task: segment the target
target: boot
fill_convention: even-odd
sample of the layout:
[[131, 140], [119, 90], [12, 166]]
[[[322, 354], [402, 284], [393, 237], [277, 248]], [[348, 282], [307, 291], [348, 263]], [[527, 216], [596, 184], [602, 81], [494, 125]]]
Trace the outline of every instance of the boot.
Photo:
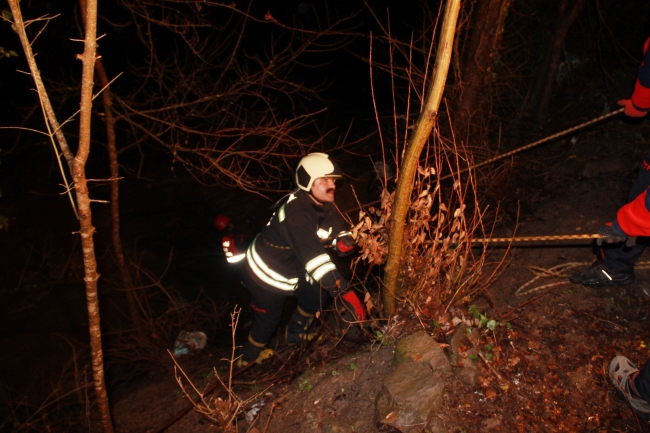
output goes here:
[[248, 338], [243, 347], [242, 356], [236, 361], [236, 366], [240, 368], [245, 366], [252, 362], [257, 362], [258, 359], [265, 346], [263, 343], [257, 343], [249, 334]]
[[314, 315], [306, 313], [298, 306], [295, 312], [293, 313], [287, 326], [285, 336], [287, 345], [293, 345], [298, 344], [304, 341], [311, 341], [316, 335], [316, 333], [308, 334], [308, 330], [314, 319]]
[[633, 269], [631, 270], [615, 272], [607, 270], [600, 261], [596, 261], [591, 267], [584, 270], [573, 273], [570, 277], [570, 281], [573, 283], [591, 287], [620, 286], [628, 285], [634, 283], [635, 277]]

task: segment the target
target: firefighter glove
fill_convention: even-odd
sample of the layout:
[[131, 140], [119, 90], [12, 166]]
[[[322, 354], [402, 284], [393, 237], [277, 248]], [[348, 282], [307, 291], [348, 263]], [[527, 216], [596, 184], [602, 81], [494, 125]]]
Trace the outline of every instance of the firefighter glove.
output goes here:
[[616, 219], [612, 222], [607, 223], [598, 230], [598, 234], [605, 236], [597, 240], [597, 245], [601, 247], [603, 243], [611, 244], [615, 243], [626, 242], [626, 246], [632, 246], [636, 244], [636, 238], [628, 237], [620, 228], [616, 222]]
[[639, 108], [634, 105], [631, 99], [624, 99], [618, 101], [618, 105], [625, 107], [624, 114], [630, 117], [637, 118], [644, 117], [647, 113], [648, 110], [644, 110]]
[[363, 321], [367, 320], [366, 312], [364, 306], [359, 299], [354, 291], [351, 290], [342, 295], [342, 298], [349, 308], [351, 309], [355, 316], [357, 321]]
[[343, 257], [354, 253], [355, 249], [354, 240], [350, 232], [343, 232], [336, 237], [334, 241], [334, 247], [339, 256]]

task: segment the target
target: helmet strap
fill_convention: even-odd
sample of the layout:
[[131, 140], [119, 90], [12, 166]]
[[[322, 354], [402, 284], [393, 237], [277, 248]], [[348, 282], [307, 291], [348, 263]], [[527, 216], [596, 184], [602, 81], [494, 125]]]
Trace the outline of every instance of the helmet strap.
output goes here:
[[323, 206], [324, 204], [324, 203], [318, 200], [312, 193], [311, 188], [307, 193], [311, 200], [315, 202], [315, 204], [320, 205], [318, 206]]

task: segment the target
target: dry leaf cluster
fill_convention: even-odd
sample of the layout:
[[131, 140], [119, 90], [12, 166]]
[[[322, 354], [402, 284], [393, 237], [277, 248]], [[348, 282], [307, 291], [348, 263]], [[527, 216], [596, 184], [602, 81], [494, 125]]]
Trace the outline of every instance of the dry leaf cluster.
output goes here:
[[[403, 305], [409, 305], [425, 316], [435, 318], [444, 309], [455, 303], [468, 301], [486, 286], [487, 281], [482, 281], [481, 277], [485, 256], [484, 249], [473, 249], [471, 240], [475, 231], [482, 232], [482, 214], [475, 197], [475, 186], [471, 176], [454, 175], [451, 179], [445, 180], [439, 175], [441, 166], [439, 161], [435, 167], [428, 165], [419, 166], [413, 198], [407, 218], [400, 276], [401, 284], [406, 287], [405, 296], [402, 300]], [[388, 236], [394, 193], [383, 190], [380, 208], [372, 208], [360, 213], [359, 223], [352, 230], [361, 251], [359, 259], [375, 265], [383, 265], [388, 253]]]

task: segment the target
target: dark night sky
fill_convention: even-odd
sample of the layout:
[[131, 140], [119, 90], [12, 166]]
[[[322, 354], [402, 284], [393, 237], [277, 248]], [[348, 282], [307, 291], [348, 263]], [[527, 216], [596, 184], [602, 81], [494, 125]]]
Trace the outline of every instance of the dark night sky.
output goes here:
[[[73, 58], [82, 48], [80, 42], [70, 42], [70, 38], [80, 38], [75, 2], [32, 2], [22, 4], [25, 16], [34, 17], [47, 13], [52, 15], [61, 14], [49, 27], [36, 44], [36, 50], [39, 54], [39, 66], [46, 80], [61, 81], [73, 88], [79, 79], [80, 63]], [[340, 113], [346, 111], [352, 103], [358, 103], [356, 115], [372, 115], [369, 94], [369, 73], [367, 65], [354, 57], [350, 52], [367, 57], [370, 43], [368, 38], [358, 38], [349, 45], [347, 51], [320, 55], [314, 62], [324, 63], [322, 67], [309, 71], [303, 71], [306, 80], [318, 82], [326, 78], [331, 84], [324, 97], [331, 101], [342, 101], [336, 108]], [[110, 77], [120, 72], [126, 72], [114, 85], [115, 93], [128, 92], [132, 82], [128, 76], [129, 65], [140, 65], [145, 52], [135, 38], [135, 26], [128, 12], [113, 1], [100, 1], [99, 6], [102, 17], [99, 21], [99, 34], [106, 34], [99, 42], [99, 49]], [[276, 2], [254, 2], [251, 11], [252, 16], [261, 17], [268, 11], [279, 21], [314, 29], [327, 13], [331, 16], [347, 16], [355, 11], [362, 10], [350, 23], [357, 33], [367, 35], [371, 32], [378, 33], [378, 27], [361, 2], [342, 2], [326, 8], [327, 2], [303, 2], [298, 0], [285, 2], [279, 7]], [[585, 31], [601, 35], [597, 45], [603, 46], [608, 38], [615, 39], [620, 46], [635, 55], [633, 48], [643, 40], [648, 26], [648, 2], [629, 1], [610, 8], [601, 29], [588, 29], [586, 24], [578, 24]], [[34, 98], [29, 77], [14, 71], [26, 68], [22, 56], [17, 59], [4, 59], [0, 64], [0, 83], [3, 101], [1, 114], [3, 125], [15, 124], [22, 116], [14, 107], [25, 107], [33, 104]], [[421, 17], [416, 2], [397, 2], [384, 0], [372, 2], [374, 12], [386, 23], [387, 14], [386, 9], [390, 7], [391, 29], [394, 35], [406, 40]], [[276, 36], [279, 30], [267, 25], [250, 25], [244, 41], [247, 52], [252, 53], [268, 40], [271, 30]], [[4, 22], [0, 27], [0, 39], [5, 48], [21, 52], [18, 38]], [[545, 14], [554, 14], [555, 2], [536, 2], [540, 29], [549, 29], [543, 22]], [[584, 16], [597, 14], [591, 1]], [[382, 52], [376, 47], [375, 56], [381, 60]], [[162, 35], [159, 43], [169, 43]], [[6, 2], [0, 2], [0, 8], [6, 8]], [[243, 8], [245, 2], [237, 2]], [[70, 107], [65, 112], [72, 110], [74, 103]], [[344, 113], [349, 117], [353, 113]]]
[[[80, 63], [74, 56], [82, 50], [82, 42], [70, 42], [80, 38], [78, 12], [75, 2], [32, 2], [22, 4], [24, 17], [32, 18], [46, 14], [61, 15], [50, 23], [46, 31], [35, 44], [40, 69], [45, 80], [62, 82], [73, 88], [80, 78]], [[369, 109], [369, 67], [353, 55], [367, 56], [371, 44], [366, 36], [355, 40], [338, 53], [325, 53], [305, 58], [313, 64], [321, 64], [319, 68], [301, 71], [304, 81], [317, 83], [327, 79], [331, 84], [324, 97], [330, 100], [346, 99], [352, 101], [365, 100], [365, 111], [371, 113]], [[129, 75], [130, 66], [141, 66], [143, 58], [147, 53], [137, 39], [135, 25], [129, 13], [113, 1], [99, 1], [99, 11], [98, 34], [106, 35], [99, 41], [98, 51], [102, 57], [110, 77], [122, 72], [126, 74], [113, 85], [115, 93], [128, 92], [132, 85]], [[313, 30], [326, 22], [328, 17], [347, 16], [360, 12], [344, 25], [360, 35], [379, 34], [379, 28], [361, 2], [342, 2], [334, 6], [323, 1], [315, 2], [287, 1], [278, 7], [277, 2], [253, 2], [250, 14], [261, 19], [267, 11], [280, 22]], [[25, 90], [32, 87], [29, 77], [15, 73], [16, 69], [27, 69], [24, 62], [19, 41], [7, 24], [0, 25], [0, 39], [4, 47], [21, 53], [18, 59], [5, 59], [0, 65], [0, 85], [3, 89], [3, 99], [19, 106], [30, 106], [34, 101], [34, 94]], [[391, 28], [393, 33], [408, 38], [417, 13], [416, 2], [394, 6], [391, 1], [370, 2], [380, 19], [387, 20], [387, 5], [391, 5]], [[250, 23], [243, 41], [244, 50], [251, 55], [261, 51], [271, 38], [279, 35], [283, 31], [271, 25]], [[157, 44], [165, 46], [172, 43], [169, 34], [158, 33]], [[16, 111], [4, 102], [2, 119], [10, 119]], [[218, 25], [221, 14], [212, 13], [211, 17]], [[375, 57], [381, 58], [381, 51], [376, 47]], [[5, 2], [0, 2], [0, 9], [8, 8]], [[246, 2], [238, 2], [239, 7], [244, 7]]]
[[[250, 13], [261, 20], [267, 12], [280, 22], [312, 29], [326, 22], [327, 17], [349, 16], [357, 12], [344, 26], [362, 36], [351, 41], [343, 51], [307, 55], [304, 60], [309, 64], [319, 64], [316, 68], [297, 67], [292, 76], [296, 81], [314, 84], [326, 81], [330, 86], [320, 94], [321, 101], [305, 101], [310, 109], [328, 108], [327, 126], [345, 129], [354, 118], [357, 129], [352, 132], [354, 136], [365, 134], [374, 127], [368, 64], [358, 58], [368, 56], [370, 44], [369, 34], [380, 35], [379, 27], [362, 2], [304, 2], [296, 0], [278, 3], [268, 1], [254, 2]], [[602, 80], [603, 91], [612, 91], [612, 77], [621, 73], [629, 77], [620, 79], [631, 82], [650, 23], [650, 3], [637, 0], [624, 2], [608, 1], [588, 1], [584, 11], [569, 33], [565, 45], [565, 51], [585, 61], [579, 81]], [[82, 43], [70, 41], [80, 36], [76, 2], [31, 1], [21, 3], [24, 15], [31, 18], [47, 14], [60, 16], [51, 22], [35, 44], [40, 69], [48, 87], [56, 98], [54, 104], [62, 120], [78, 108], [77, 84], [80, 78], [80, 63], [74, 56], [82, 50]], [[130, 71], [135, 67], [141, 67], [147, 53], [136, 37], [136, 27], [130, 14], [116, 0], [100, 1], [99, 34], [105, 35], [99, 42], [99, 52], [110, 77], [124, 73], [112, 86], [116, 95], [130, 95], [136, 83]], [[0, 126], [22, 124], [26, 112], [37, 102], [30, 76], [16, 72], [27, 69], [17, 37], [7, 23], [0, 23], [0, 45], [20, 53], [19, 58], [0, 59], [0, 84], [2, 103], [0, 107]], [[557, 2], [534, 0], [516, 0], [510, 13], [505, 31], [507, 44], [525, 41], [542, 41], [549, 36], [551, 19], [556, 16]], [[385, 25], [390, 7], [391, 33], [402, 40], [408, 40], [414, 29], [418, 30], [423, 16], [419, 11], [418, 2], [398, 2], [387, 0], [370, 1], [372, 8]], [[36, 145], [43, 149], [50, 145], [36, 134], [23, 133], [16, 146], [16, 133], [4, 131], [0, 156], [3, 162], [4, 177], [13, 178], [21, 171], [11, 167], [14, 156], [31, 154], [30, 147]], [[284, 32], [275, 25], [250, 22], [243, 40], [243, 51], [250, 56], [262, 52], [272, 38], [278, 37]], [[510, 60], [521, 58], [521, 74], [533, 74], [538, 56], [536, 42], [507, 51]], [[383, 115], [391, 112], [390, 81], [376, 68], [374, 73], [379, 109]], [[156, 32], [156, 42], [162, 57], [167, 52], [164, 48], [175, 43], [168, 33]], [[36, 109], [24, 125], [39, 129], [43, 127], [40, 112]], [[377, 61], [386, 61], [386, 49], [375, 39], [373, 54]], [[222, 24], [224, 14], [215, 12], [209, 15], [214, 24]], [[519, 96], [507, 95], [501, 99], [519, 103]], [[73, 121], [67, 130], [74, 138], [76, 125]], [[5, 196], [12, 193], [14, 187], [4, 185]], [[95, 137], [101, 142], [101, 128], [95, 128]], [[404, 105], [398, 100], [398, 111], [403, 113]], [[7, 8], [6, 1], [0, 1], [0, 9]], [[625, 95], [608, 96], [612, 101]], [[169, 157], [163, 157], [164, 164], [168, 165]], [[578, 94], [584, 90], [568, 89]], [[456, 79], [453, 69], [450, 81]], [[248, 3], [238, 2], [241, 8]]]

